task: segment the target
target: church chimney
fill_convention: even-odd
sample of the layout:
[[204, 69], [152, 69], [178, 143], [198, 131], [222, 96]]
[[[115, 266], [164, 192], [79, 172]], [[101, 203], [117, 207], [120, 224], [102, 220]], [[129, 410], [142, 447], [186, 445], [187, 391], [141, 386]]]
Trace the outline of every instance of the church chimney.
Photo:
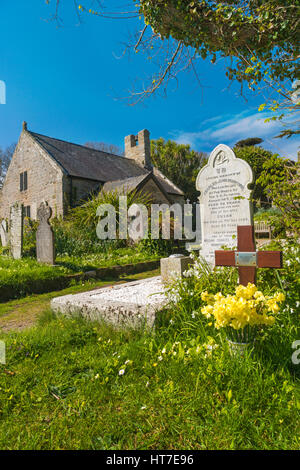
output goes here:
[[151, 171], [152, 167], [151, 158], [150, 139], [150, 135], [149, 130], [145, 129], [140, 131], [137, 136], [131, 135], [125, 137], [125, 157], [133, 160], [140, 166]]

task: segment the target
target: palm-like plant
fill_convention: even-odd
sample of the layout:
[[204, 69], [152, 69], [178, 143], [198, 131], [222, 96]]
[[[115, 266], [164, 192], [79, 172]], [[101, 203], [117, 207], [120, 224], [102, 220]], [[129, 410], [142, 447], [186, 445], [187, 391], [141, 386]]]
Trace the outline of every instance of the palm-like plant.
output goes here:
[[92, 194], [89, 200], [71, 210], [68, 216], [67, 220], [80, 230], [92, 232], [96, 237], [96, 227], [98, 222], [97, 211], [98, 207], [104, 204], [110, 204], [115, 210], [116, 214], [117, 230], [119, 225], [120, 209], [120, 196], [124, 196], [127, 197], [127, 205], [128, 209], [132, 204], [144, 204], [149, 210], [152, 200], [150, 194], [138, 191], [133, 191], [129, 192], [114, 190], [115, 191], [103, 192]]

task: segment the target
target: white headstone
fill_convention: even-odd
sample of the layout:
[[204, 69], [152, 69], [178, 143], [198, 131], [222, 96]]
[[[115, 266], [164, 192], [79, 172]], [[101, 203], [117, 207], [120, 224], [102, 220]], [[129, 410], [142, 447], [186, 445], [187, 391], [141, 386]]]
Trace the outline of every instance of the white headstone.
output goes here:
[[214, 265], [215, 259], [214, 252], [224, 246], [231, 247], [236, 247], [237, 225], [252, 225], [252, 205], [249, 199], [251, 194], [248, 186], [253, 180], [253, 176], [252, 169], [246, 161], [237, 158], [231, 148], [221, 143], [214, 149], [210, 155], [207, 165], [200, 170], [196, 182], [196, 189], [201, 192], [199, 199], [200, 203], [202, 238], [202, 242], [200, 254], [211, 264]]

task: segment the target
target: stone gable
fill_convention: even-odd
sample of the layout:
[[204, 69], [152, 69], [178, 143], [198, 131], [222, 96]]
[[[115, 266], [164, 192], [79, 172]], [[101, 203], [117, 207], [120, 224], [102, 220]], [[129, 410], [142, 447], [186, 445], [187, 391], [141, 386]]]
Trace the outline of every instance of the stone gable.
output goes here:
[[[18, 202], [22, 204], [26, 207], [30, 206], [30, 214], [33, 219], [36, 219], [37, 208], [43, 200], [48, 202], [53, 209], [54, 215], [63, 215], [63, 173], [61, 169], [35, 141], [27, 131], [23, 130], [18, 143], [8, 170], [1, 194], [0, 218], [9, 219], [10, 208], [14, 203]], [[20, 192], [20, 174], [27, 172], [27, 189]]]

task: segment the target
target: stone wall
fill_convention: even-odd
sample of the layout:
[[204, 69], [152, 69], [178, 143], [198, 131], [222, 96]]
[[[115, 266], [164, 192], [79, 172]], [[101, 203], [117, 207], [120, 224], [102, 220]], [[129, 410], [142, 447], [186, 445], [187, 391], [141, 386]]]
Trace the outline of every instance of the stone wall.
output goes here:
[[[97, 181], [88, 180], [81, 178], [72, 177], [64, 176], [63, 181], [63, 189], [65, 193], [65, 200], [67, 200], [69, 205], [70, 203], [73, 207], [75, 203], [80, 201], [99, 186], [99, 182]], [[72, 199], [71, 196], [71, 189], [72, 191]]]
[[[30, 206], [31, 217], [36, 220], [37, 208], [44, 199], [52, 207], [54, 216], [63, 214], [63, 200], [62, 181], [63, 173], [60, 168], [34, 140], [29, 133], [24, 128], [23, 130], [7, 173], [1, 196], [0, 214], [0, 218], [9, 219], [10, 208], [14, 203], [18, 202], [25, 206]], [[20, 173], [27, 171], [28, 185], [28, 189], [24, 191], [20, 191]]]
[[153, 203], [159, 204], [164, 203], [169, 204], [169, 202], [167, 198], [166, 198], [164, 194], [152, 179], [151, 179], [146, 182], [146, 184], [141, 188], [142, 193], [147, 193], [151, 195]]
[[145, 129], [140, 131], [137, 136], [131, 135], [125, 137], [125, 157], [133, 160], [142, 167], [150, 170], [152, 168], [151, 157], [150, 135], [149, 130]]
[[169, 192], [168, 196], [172, 204], [176, 203], [181, 205], [182, 206], [184, 205], [185, 201], [185, 199], [183, 195], [174, 194], [170, 194]]

